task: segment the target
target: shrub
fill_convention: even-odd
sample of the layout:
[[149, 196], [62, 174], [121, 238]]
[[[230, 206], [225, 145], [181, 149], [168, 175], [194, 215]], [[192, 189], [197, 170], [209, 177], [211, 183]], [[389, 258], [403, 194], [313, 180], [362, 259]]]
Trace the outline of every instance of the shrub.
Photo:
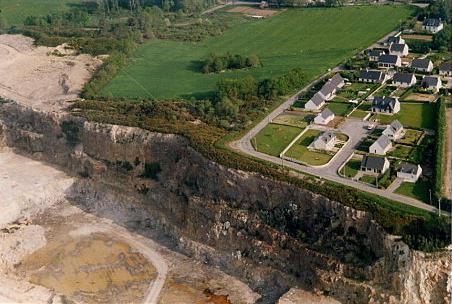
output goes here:
[[162, 172], [161, 171], [161, 168], [160, 163], [156, 162], [151, 162], [153, 163], [145, 163], [144, 170], [143, 174], [141, 176], [144, 178], [150, 178], [156, 180], [158, 180], [158, 173]]

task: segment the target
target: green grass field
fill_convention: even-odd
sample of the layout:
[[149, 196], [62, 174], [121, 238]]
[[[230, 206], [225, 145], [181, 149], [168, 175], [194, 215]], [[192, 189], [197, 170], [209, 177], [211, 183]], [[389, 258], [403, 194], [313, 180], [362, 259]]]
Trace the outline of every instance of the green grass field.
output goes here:
[[354, 105], [350, 103], [332, 101], [327, 103], [327, 107], [337, 116], [346, 116], [354, 107]]
[[401, 108], [400, 112], [394, 115], [390, 115], [378, 114], [374, 116], [382, 122], [380, 123], [387, 124], [391, 123], [394, 119], [398, 119], [402, 124], [405, 127], [419, 128], [426, 129], [435, 129], [436, 110], [434, 104], [426, 103], [401, 103]]
[[278, 156], [302, 130], [301, 128], [270, 123], [255, 136], [251, 141], [255, 149], [260, 152], [274, 156]]
[[62, 10], [66, 10], [70, 8], [70, 4], [75, 4], [82, 1], [80, 0], [0, 0], [0, 10], [2, 10], [2, 14], [6, 19], [9, 25], [18, 25], [22, 24], [26, 17], [32, 15], [37, 15], [42, 16]]
[[[133, 53], [129, 66], [124, 69], [102, 90], [101, 95], [131, 98], [169, 98], [188, 97], [203, 98], [212, 94], [216, 83], [221, 77], [241, 77], [250, 74], [259, 79], [280, 75], [289, 70], [298, 67], [303, 68], [309, 80], [343, 61], [353, 54], [368, 46], [395, 28], [399, 23], [410, 15], [412, 9], [407, 6], [363, 6], [358, 7], [290, 9], [265, 20], [249, 20], [233, 26], [221, 36], [211, 37], [200, 43], [179, 42], [155, 40], [142, 46]], [[260, 57], [264, 67], [214, 74], [203, 74], [198, 70], [200, 62], [211, 52], [249, 55], [254, 54]]]
[[284, 114], [277, 117], [272, 121], [273, 123], [297, 127], [302, 128], [304, 129], [313, 119], [316, 116], [310, 114], [300, 113], [300, 115]]
[[429, 190], [430, 186], [428, 182], [420, 179], [415, 183], [411, 183], [405, 182], [401, 184], [399, 188], [396, 189], [395, 193], [396, 193], [410, 197], [412, 197], [422, 201], [426, 203], [429, 203]]
[[362, 119], [364, 119], [368, 114], [369, 113], [360, 110], [356, 110], [354, 111], [353, 111], [349, 117], [357, 118]]
[[360, 169], [361, 165], [361, 161], [356, 159], [351, 159], [351, 160], [347, 162], [341, 170], [341, 173], [347, 177], [350, 178], [354, 178]]

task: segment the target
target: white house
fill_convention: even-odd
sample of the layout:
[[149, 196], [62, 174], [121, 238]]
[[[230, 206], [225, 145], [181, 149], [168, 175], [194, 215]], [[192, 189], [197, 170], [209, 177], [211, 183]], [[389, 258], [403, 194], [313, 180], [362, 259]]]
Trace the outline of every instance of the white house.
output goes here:
[[403, 137], [405, 132], [405, 131], [402, 124], [397, 120], [393, 120], [390, 125], [388, 125], [382, 133], [382, 134], [386, 136], [390, 139], [393, 140], [397, 140]]
[[411, 73], [406, 73], [398, 72], [396, 73], [395, 73], [392, 80], [392, 84], [395, 86], [400, 87], [410, 87], [416, 84], [417, 79], [416, 79], [415, 75]]
[[422, 173], [422, 169], [420, 165], [417, 165], [409, 163], [405, 163], [400, 166], [400, 167], [397, 172], [397, 177], [403, 179], [403, 181], [408, 182], [415, 183], [418, 179]]
[[369, 61], [373, 62], [377, 62], [380, 56], [385, 54], [387, 53], [383, 50], [377, 49], [373, 49], [369, 51], [368, 54]]
[[434, 67], [432, 61], [427, 59], [421, 59], [417, 58], [419, 59], [415, 59], [410, 63], [410, 67], [415, 70], [423, 72], [432, 72], [432, 71]]
[[443, 76], [452, 76], [452, 63], [450, 62], [444, 62], [446, 63], [442, 63], [439, 68], [439, 74]]
[[398, 113], [400, 110], [400, 103], [397, 97], [379, 97], [377, 96], [373, 98], [371, 109], [371, 112], [377, 113], [394, 114]]
[[326, 108], [314, 118], [314, 123], [322, 125], [326, 125], [335, 118], [335, 115], [330, 109]]
[[402, 63], [401, 57], [397, 55], [391, 55], [389, 54], [385, 55], [379, 56], [378, 67], [382, 68], [386, 68], [401, 67]]
[[362, 160], [361, 165], [361, 170], [367, 173], [370, 173], [378, 175], [383, 174], [389, 169], [390, 164], [388, 160], [384, 157], [380, 157], [372, 156], [365, 155]]
[[371, 70], [365, 69], [367, 70], [361, 70], [359, 74], [358, 79], [359, 82], [378, 83], [384, 83], [388, 78], [387, 74], [381, 71], [375, 70]]
[[385, 135], [381, 135], [369, 148], [369, 153], [381, 155], [385, 155], [391, 148], [392, 147], [392, 143], [390, 139]]
[[422, 88], [432, 90], [436, 92], [442, 87], [442, 82], [440, 78], [441, 77], [433, 76], [425, 76], [422, 81], [421, 86]]
[[309, 147], [309, 148], [319, 150], [325, 150], [329, 151], [333, 149], [337, 141], [336, 135], [332, 132], [328, 131], [323, 133], [314, 140]]
[[390, 36], [392, 37], [388, 37], [388, 38], [383, 44], [387, 46], [391, 46], [390, 45], [395, 43], [398, 44], [405, 44], [405, 40], [400, 36]]
[[307, 110], [315, 111], [320, 109], [325, 103], [325, 97], [318, 92], [305, 104], [304, 108]]
[[403, 57], [404, 56], [408, 55], [409, 51], [408, 45], [406, 44], [402, 44], [394, 43], [390, 45], [389, 50], [389, 54], [391, 55], [395, 55]]
[[332, 78], [327, 81], [320, 90], [319, 93], [323, 95], [325, 99], [325, 100], [329, 100], [333, 98], [335, 93], [341, 88], [345, 85], [345, 81], [340, 74], [335, 74]]
[[424, 20], [422, 26], [423, 30], [427, 31], [427, 32], [435, 34], [442, 30], [444, 25], [441, 19], [435, 18], [429, 18]]

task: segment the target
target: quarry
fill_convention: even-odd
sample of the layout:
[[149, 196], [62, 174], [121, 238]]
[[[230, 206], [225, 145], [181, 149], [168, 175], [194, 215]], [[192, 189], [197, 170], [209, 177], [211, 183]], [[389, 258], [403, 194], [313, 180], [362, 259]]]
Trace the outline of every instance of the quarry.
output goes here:
[[[90, 122], [70, 114], [66, 109], [100, 62], [99, 58], [68, 53], [64, 56], [55, 55], [66, 50], [64, 46], [48, 49], [34, 47], [29, 39], [0, 34], [0, 70], [8, 72], [0, 74], [0, 96], [11, 101], [0, 102], [0, 303], [206, 303], [220, 304], [277, 303], [281, 304], [304, 303], [450, 303], [452, 261], [449, 252], [427, 254], [410, 249], [399, 237], [387, 234], [366, 212], [356, 210], [301, 188], [252, 173], [226, 168], [208, 159], [191, 147], [186, 139], [178, 135], [150, 132], [139, 128]], [[304, 221], [305, 242], [271, 227], [258, 216], [260, 210], [268, 210], [268, 218], [278, 218], [287, 212]], [[33, 63], [25, 73], [34, 76], [24, 81], [23, 75], [13, 73], [23, 60]]]

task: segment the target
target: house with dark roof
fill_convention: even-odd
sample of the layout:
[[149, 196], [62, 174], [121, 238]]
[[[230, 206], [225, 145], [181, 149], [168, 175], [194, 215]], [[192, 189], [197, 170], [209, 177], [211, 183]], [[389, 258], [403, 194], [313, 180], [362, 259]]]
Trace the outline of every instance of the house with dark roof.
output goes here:
[[319, 92], [320, 93], [324, 96], [325, 100], [329, 100], [334, 97], [334, 94], [341, 88], [345, 85], [345, 81], [340, 74], [335, 74], [334, 76], [325, 83]]
[[369, 70], [365, 69], [367, 70], [361, 70], [359, 73], [358, 80], [359, 82], [378, 83], [384, 83], [387, 79], [388, 78], [387, 74], [381, 71], [375, 70]]
[[310, 145], [308, 148], [312, 149], [321, 150], [331, 151], [334, 147], [337, 141], [336, 135], [332, 132], [331, 131], [327, 131], [318, 136]]
[[372, 102], [371, 111], [372, 112], [377, 113], [394, 114], [398, 113], [400, 110], [400, 103], [397, 97], [383, 97], [375, 96]]
[[420, 165], [413, 164], [409, 163], [404, 163], [398, 168], [397, 173], [397, 177], [403, 179], [404, 182], [409, 182], [414, 183], [418, 180], [422, 173], [422, 169]]
[[361, 163], [361, 170], [367, 173], [370, 173], [378, 175], [383, 174], [389, 169], [390, 164], [386, 157], [380, 157], [365, 155], [362, 160]]
[[416, 84], [417, 79], [413, 73], [406, 73], [398, 72], [394, 74], [392, 81], [392, 85], [399, 87], [410, 87]]
[[403, 137], [405, 133], [404, 127], [403, 126], [398, 120], [393, 120], [390, 125], [388, 125], [382, 133], [384, 135], [388, 137], [389, 139], [393, 140], [397, 140]]
[[422, 25], [423, 30], [427, 31], [427, 32], [435, 34], [442, 30], [444, 26], [442, 20], [439, 18], [425, 18]]
[[445, 62], [441, 64], [439, 68], [439, 74], [443, 76], [452, 76], [452, 63], [450, 62]]
[[373, 62], [377, 62], [380, 56], [385, 54], [387, 53], [383, 50], [379, 49], [373, 49], [369, 51], [367, 55], [368, 55], [369, 61]]
[[313, 95], [313, 96], [304, 106], [305, 109], [308, 110], [315, 111], [320, 109], [325, 103], [325, 99], [323, 95], [318, 92]]
[[388, 37], [388, 38], [384, 43], [384, 45], [389, 46], [392, 44], [396, 43], [397, 44], [405, 44], [405, 40], [400, 36], [390, 36], [392, 37]]
[[410, 67], [415, 70], [423, 72], [430, 72], [432, 71], [434, 66], [433, 65], [432, 61], [427, 59], [421, 59], [417, 58], [419, 59], [415, 59], [410, 63]]
[[391, 55], [395, 55], [403, 57], [404, 56], [408, 55], [409, 51], [408, 45], [406, 44], [404, 44], [394, 43], [390, 45], [389, 50], [389, 54]]
[[442, 87], [442, 83], [440, 77], [434, 76], [426, 76], [422, 79], [421, 86], [422, 88], [435, 91], [436, 93]]
[[392, 143], [390, 139], [385, 135], [381, 135], [369, 148], [369, 153], [381, 155], [385, 155], [392, 147]]
[[402, 63], [401, 57], [397, 55], [393, 55], [387, 54], [379, 57], [378, 63], [378, 67], [383, 68], [401, 67]]
[[330, 109], [326, 108], [314, 118], [314, 123], [322, 125], [326, 125], [335, 118], [335, 115]]

